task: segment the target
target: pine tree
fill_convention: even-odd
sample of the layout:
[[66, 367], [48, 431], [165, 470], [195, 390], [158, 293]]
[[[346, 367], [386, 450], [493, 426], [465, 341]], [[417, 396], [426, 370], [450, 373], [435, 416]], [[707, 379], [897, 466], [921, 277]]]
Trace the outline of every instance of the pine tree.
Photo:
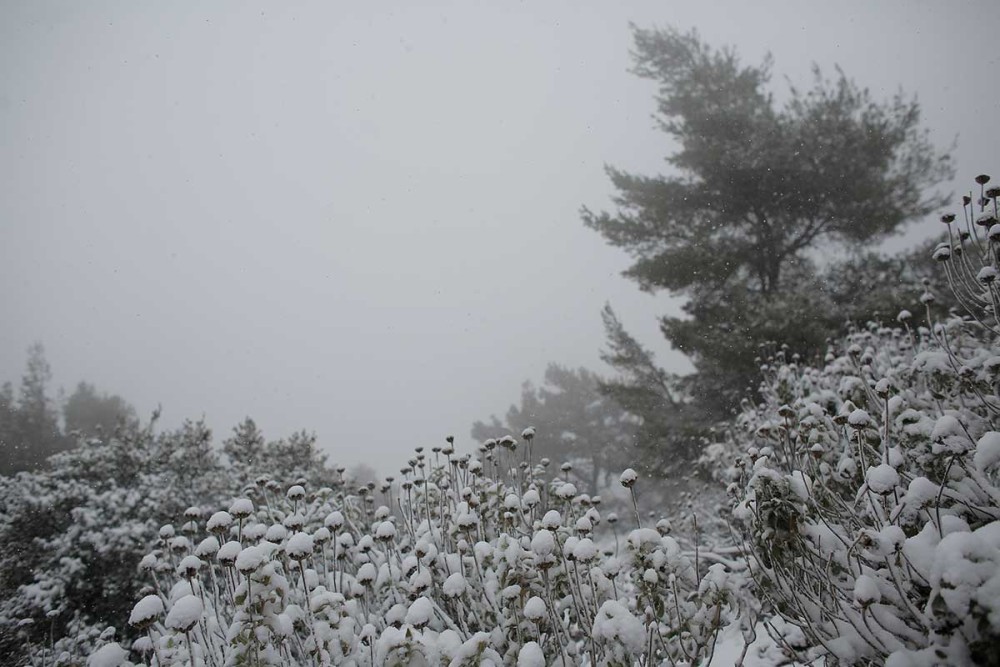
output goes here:
[[837, 334], [847, 319], [862, 311], [826, 287], [828, 274], [810, 252], [835, 245], [856, 251], [939, 207], [945, 201], [932, 187], [952, 174], [949, 155], [935, 151], [920, 124], [920, 104], [901, 93], [881, 103], [839, 71], [829, 80], [816, 68], [810, 90], [790, 89], [787, 102], [778, 104], [770, 90], [771, 57], [756, 66], [743, 64], [732, 49], [712, 49], [694, 32], [635, 29], [634, 73], [657, 83], [657, 125], [678, 147], [668, 159], [674, 173], [644, 177], [608, 167], [607, 171], [616, 190], [614, 213], [582, 210], [583, 222], [635, 259], [625, 274], [647, 292], [664, 289], [687, 298], [683, 317], [663, 317], [660, 328], [671, 344], [691, 357], [697, 371], [692, 377], [671, 379], [642, 354], [609, 310], [604, 313], [612, 351], [607, 360], [620, 371], [621, 378], [604, 389], [644, 420], [639, 443], [667, 462], [692, 449], [699, 420], [704, 426], [727, 416], [756, 385], [761, 357], [781, 343], [806, 356], [820, 352], [826, 338]]
[[676, 175], [640, 176], [609, 167], [608, 173], [617, 191], [615, 213], [595, 213], [583, 208], [583, 222], [636, 259], [626, 273], [645, 290], [665, 289], [694, 297], [706, 291], [734, 287], [769, 295], [783, 288], [783, 273], [819, 244], [876, 241], [943, 204], [944, 199], [931, 188], [952, 173], [949, 155], [936, 153], [920, 123], [920, 104], [899, 94], [887, 102], [878, 103], [839, 70], [832, 81], [816, 69], [813, 87], [805, 92], [793, 87], [788, 102], [779, 106], [767, 88], [771, 74], [771, 58], [756, 66], [743, 66], [733, 49], [711, 49], [695, 32], [635, 29], [635, 74], [658, 82], [658, 125], [680, 147], [668, 160]]
[[527, 381], [523, 386], [520, 406], [510, 406], [502, 423], [495, 415], [489, 422], [476, 421], [472, 429], [472, 438], [481, 441], [509, 434], [517, 438], [526, 427], [534, 427], [538, 430], [533, 443], [536, 463], [543, 456], [558, 464], [568, 462], [573, 465], [572, 476], [587, 493], [599, 493], [609, 473], [616, 473], [629, 465], [634, 451], [636, 426], [633, 416], [600, 391], [601, 379], [594, 373], [584, 368], [570, 369], [551, 363], [546, 369], [544, 386], [536, 387]]

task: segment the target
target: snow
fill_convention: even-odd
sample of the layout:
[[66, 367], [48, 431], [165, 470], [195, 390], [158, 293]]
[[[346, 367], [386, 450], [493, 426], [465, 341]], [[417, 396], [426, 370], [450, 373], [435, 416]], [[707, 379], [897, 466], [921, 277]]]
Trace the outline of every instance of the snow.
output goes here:
[[126, 662], [129, 653], [116, 642], [111, 643], [106, 644], [90, 655], [87, 661], [87, 667], [118, 667]]
[[870, 467], [866, 474], [866, 480], [870, 489], [877, 494], [882, 495], [891, 493], [899, 483], [899, 476], [896, 470], [890, 465], [884, 463], [876, 467]]
[[627, 488], [631, 488], [638, 479], [638, 475], [635, 470], [631, 468], [626, 468], [621, 474], [619, 480], [621, 485]]
[[571, 483], [565, 483], [560, 485], [556, 492], [557, 497], [564, 499], [570, 499], [577, 495], [577, 489], [575, 485]]
[[163, 602], [159, 596], [155, 595], [147, 595], [135, 604], [129, 618], [128, 625], [137, 626], [143, 626], [151, 622], [160, 616], [164, 611], [164, 607]]
[[976, 449], [974, 457], [974, 464], [977, 469], [981, 471], [986, 471], [997, 466], [1000, 462], [1000, 432], [990, 431], [980, 437], [976, 445]]
[[218, 511], [211, 516], [207, 522], [206, 527], [210, 532], [221, 532], [230, 527], [233, 523], [233, 518], [227, 511]]
[[214, 536], [210, 536], [205, 538], [199, 543], [194, 552], [196, 556], [204, 559], [214, 557], [218, 552], [220, 548], [218, 539]]
[[862, 409], [855, 409], [848, 417], [848, 424], [852, 427], [859, 430], [866, 428], [871, 425], [872, 421], [868, 412]]
[[962, 435], [963, 431], [960, 422], [954, 416], [948, 415], [944, 415], [937, 420], [932, 431], [931, 436], [932, 440], [941, 440], [949, 436]]
[[659, 546], [661, 542], [661, 536], [656, 530], [648, 528], [634, 529], [629, 534], [627, 540], [629, 547], [637, 551], [646, 546]]
[[365, 563], [359, 567], [356, 576], [356, 578], [359, 583], [363, 585], [367, 585], [375, 581], [377, 574], [375, 566], [371, 563]]
[[267, 554], [263, 548], [259, 546], [250, 546], [245, 548], [241, 551], [236, 559], [235, 563], [237, 570], [245, 574], [248, 574], [261, 568], [267, 559]]
[[535, 533], [531, 541], [531, 550], [536, 556], [543, 557], [551, 555], [554, 551], [555, 547], [555, 540], [553, 534], [548, 530], [542, 529]]
[[197, 624], [201, 617], [204, 610], [201, 600], [197, 597], [193, 595], [186, 595], [175, 602], [167, 616], [165, 624], [168, 629], [180, 632], [188, 632]]
[[384, 540], [388, 541], [394, 539], [396, 535], [396, 529], [392, 522], [388, 521], [382, 521], [377, 527], [375, 534], [376, 539]]
[[964, 429], [958, 419], [951, 415], [944, 415], [937, 419], [931, 434], [932, 441], [939, 443], [952, 453], [961, 454], [972, 448], [973, 444], [966, 434]]
[[434, 615], [434, 610], [433, 603], [427, 597], [418, 597], [410, 606], [405, 617], [405, 622], [418, 628], [426, 625], [430, 622]]
[[252, 501], [246, 498], [238, 498], [233, 501], [229, 509], [229, 513], [234, 517], [239, 518], [245, 518], [253, 514], [254, 508]]
[[194, 576], [204, 566], [204, 562], [196, 556], [192, 555], [188, 555], [182, 559], [177, 568], [177, 573], [183, 576]]
[[573, 555], [577, 560], [585, 563], [593, 560], [597, 557], [598, 553], [597, 547], [592, 540], [588, 538], [584, 538], [577, 543], [573, 550]]
[[264, 537], [267, 541], [277, 544], [281, 543], [288, 537], [288, 529], [284, 526], [280, 524], [274, 524], [266, 529]]
[[444, 595], [452, 598], [461, 596], [465, 592], [467, 585], [466, 580], [462, 574], [457, 572], [451, 574], [445, 581], [442, 587]]
[[236, 560], [243, 548], [240, 542], [236, 541], [230, 541], [220, 547], [216, 556], [219, 562], [233, 564]]
[[862, 574], [856, 579], [853, 591], [853, 596], [856, 603], [860, 606], [865, 607], [881, 600], [881, 594], [877, 582], [869, 575]]
[[541, 523], [542, 527], [548, 530], [554, 530], [562, 525], [562, 518], [560, 514], [557, 510], [550, 510], [544, 514]]
[[546, 667], [546, 662], [544, 654], [539, 644], [534, 641], [529, 641], [520, 648], [517, 659], [517, 667]]
[[295, 560], [303, 560], [312, 555], [314, 548], [314, 542], [312, 536], [304, 532], [299, 532], [290, 537], [285, 547], [285, 551], [288, 556]]
[[592, 635], [595, 640], [601, 642], [614, 642], [623, 644], [626, 648], [634, 653], [641, 653], [645, 644], [646, 634], [642, 622], [632, 615], [624, 605], [614, 600], [610, 600], [603, 603], [594, 620], [592, 628]]
[[339, 511], [333, 511], [327, 515], [324, 521], [325, 526], [332, 531], [339, 530], [344, 524], [344, 515]]
[[539, 596], [532, 596], [525, 604], [523, 611], [525, 618], [537, 623], [537, 622], [546, 617], [547, 613], [546, 603]]

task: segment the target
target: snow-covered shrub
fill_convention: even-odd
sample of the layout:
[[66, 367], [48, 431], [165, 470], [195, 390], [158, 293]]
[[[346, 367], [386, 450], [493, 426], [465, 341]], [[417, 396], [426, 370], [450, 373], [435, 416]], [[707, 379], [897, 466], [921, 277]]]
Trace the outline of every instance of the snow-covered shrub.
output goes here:
[[[720, 630], [746, 611], [739, 593], [745, 588], [741, 562], [682, 546], [665, 524], [628, 530], [618, 546], [596, 532], [603, 521], [599, 500], [578, 492], [572, 483], [548, 475], [549, 460], [529, 466], [526, 448], [511, 437], [485, 443], [482, 458], [456, 455], [450, 442], [429, 456], [420, 449], [401, 471], [401, 479], [388, 479], [376, 492], [364, 485], [351, 494], [296, 484], [275, 489], [275, 480], [261, 476], [252, 492], [192, 521], [195, 527], [182, 544], [167, 535], [151, 545], [135, 576], [141, 584], [129, 622], [143, 636], [131, 643], [131, 659], [167, 664], [203, 663], [406, 665], [413, 664], [502, 665], [697, 663], [711, 656]], [[626, 485], [643, 483], [626, 473]], [[535, 441], [536, 451], [544, 451], [544, 442]]]
[[[743, 546], [757, 592], [766, 611], [782, 621], [767, 627], [789, 656], [806, 662], [822, 655], [828, 664], [868, 662], [904, 665], [995, 663], [1000, 637], [1000, 420], [1000, 340], [994, 308], [1000, 298], [992, 272], [1000, 231], [977, 234], [967, 223], [989, 217], [966, 211], [967, 230], [952, 230], [953, 216], [945, 216], [953, 242], [936, 250], [959, 301], [968, 306], [968, 316], [933, 322], [929, 328], [909, 329], [910, 313], [900, 312], [898, 328], [870, 324], [831, 346], [823, 366], [805, 365], [780, 354], [766, 363], [761, 405], [746, 407], [736, 422], [753, 441], [737, 458], [730, 490], [734, 497], [734, 515], [746, 539]], [[996, 224], [997, 189], [993, 191], [989, 223]]]
[[[106, 440], [89, 439], [72, 449], [49, 459], [48, 470], [0, 478], [0, 653], [8, 662], [29, 661], [40, 664], [67, 663], [89, 652], [96, 643], [109, 639], [101, 634], [127, 612], [141, 588], [135, 571], [153, 539], [176, 554], [190, 548], [192, 521], [229, 496], [230, 472], [211, 445], [211, 432], [202, 422], [188, 422], [176, 430], [154, 433], [154, 424], [124, 427]], [[282, 450], [274, 446], [271, 458], [256, 462], [263, 467], [276, 467]], [[297, 466], [316, 470], [321, 463], [307, 456], [297, 456]], [[131, 634], [126, 628], [118, 639], [127, 640]], [[332, 471], [327, 471], [331, 479], [339, 477]]]

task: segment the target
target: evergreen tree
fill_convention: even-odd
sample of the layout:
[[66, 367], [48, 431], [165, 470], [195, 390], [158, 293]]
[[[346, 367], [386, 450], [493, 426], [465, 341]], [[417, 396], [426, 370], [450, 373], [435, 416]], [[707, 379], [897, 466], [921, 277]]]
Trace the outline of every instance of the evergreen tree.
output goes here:
[[73, 393], [69, 397], [63, 407], [64, 428], [67, 434], [75, 434], [85, 437], [108, 437], [122, 424], [136, 419], [135, 409], [118, 395], [99, 394], [95, 386], [86, 382], [80, 382]]
[[19, 471], [35, 469], [42, 466], [48, 456], [68, 448], [68, 440], [64, 438], [59, 424], [58, 415], [48, 394], [48, 386], [51, 380], [51, 369], [45, 358], [42, 343], [35, 343], [29, 348], [26, 369], [15, 401], [11, 387], [6, 384], [0, 395], [0, 411], [4, 412], [0, 420], [0, 445], [3, 449], [0, 465], [0, 473], [11, 474]]
[[951, 175], [950, 157], [935, 152], [920, 124], [920, 106], [900, 93], [888, 102], [879, 103], [838, 70], [835, 80], [825, 79], [816, 68], [814, 86], [806, 92], [792, 87], [788, 103], [778, 106], [769, 90], [771, 58], [756, 66], [744, 66], [731, 49], [715, 50], [703, 43], [695, 32], [635, 29], [635, 74], [658, 82], [658, 124], [680, 147], [668, 160], [677, 175], [639, 176], [608, 167], [608, 173], [617, 191], [615, 214], [582, 211], [585, 224], [601, 233], [609, 242], [628, 251], [637, 260], [625, 273], [646, 290], [666, 289], [691, 295], [734, 286], [767, 295], [781, 290], [783, 272], [820, 243], [876, 241], [897, 230], [903, 223], [925, 215], [945, 202], [932, 186]]
[[546, 369], [544, 386], [537, 388], [527, 381], [523, 386], [520, 406], [510, 406], [503, 423], [494, 415], [488, 423], [477, 421], [472, 427], [472, 437], [480, 441], [509, 434], [517, 438], [529, 426], [538, 429], [534, 440], [535, 462], [545, 456], [557, 464], [568, 462], [573, 465], [572, 475], [589, 494], [598, 493], [609, 473], [619, 473], [621, 467], [627, 466], [635, 443], [635, 419], [600, 391], [600, 379], [595, 373], [583, 368], [573, 370], [552, 363]]
[[252, 483], [255, 471], [262, 467], [266, 443], [264, 436], [252, 418], [248, 417], [233, 429], [233, 435], [223, 442], [222, 449], [228, 460], [228, 465], [232, 476], [239, 481], [241, 487]]
[[[841, 280], [827, 281], [831, 273], [813, 260], [815, 249], [837, 246], [856, 253], [945, 202], [932, 186], [951, 175], [950, 157], [934, 150], [921, 124], [919, 103], [900, 94], [881, 103], [839, 71], [831, 81], [817, 70], [810, 90], [790, 89], [788, 101], [779, 105], [769, 90], [771, 58], [758, 65], [744, 65], [732, 49], [712, 49], [694, 32], [635, 29], [635, 74], [657, 82], [657, 124], [679, 147], [668, 159], [673, 175], [638, 176], [610, 167], [606, 169], [616, 190], [614, 213], [582, 210], [583, 222], [635, 259], [625, 274], [646, 291], [666, 290], [687, 297], [684, 317], [663, 317], [660, 328], [673, 346], [691, 356], [697, 374], [682, 380], [656, 370], [648, 353], [644, 356], [610, 311], [604, 313], [611, 351], [607, 359], [621, 374], [604, 389], [643, 420], [639, 445], [655, 452], [651, 460], [674, 461], [700, 439], [697, 431], [728, 415], [758, 380], [759, 357], [776, 344], [787, 343], [796, 354], [813, 355], [823, 351], [824, 341], [873, 303], [855, 302], [862, 294]], [[873, 264], [870, 257], [850, 261]]]

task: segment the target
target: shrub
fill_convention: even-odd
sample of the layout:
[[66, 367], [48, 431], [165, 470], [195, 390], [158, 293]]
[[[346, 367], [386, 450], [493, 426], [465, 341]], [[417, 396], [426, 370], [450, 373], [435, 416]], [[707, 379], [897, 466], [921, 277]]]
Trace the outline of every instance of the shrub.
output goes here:
[[[130, 645], [135, 659], [155, 655], [158, 664], [183, 664], [196, 658], [209, 664], [555, 664], [579, 664], [583, 659], [615, 666], [654, 661], [697, 662], [712, 655], [719, 631], [745, 611], [739, 593], [745, 584], [739, 565], [722, 556], [685, 549], [662, 522], [658, 529], [636, 526], [617, 547], [603, 546], [594, 533], [603, 520], [600, 499], [578, 493], [573, 483], [547, 476], [548, 460], [528, 466], [530, 437], [522, 444], [509, 437], [487, 442], [482, 460], [455, 454], [450, 444], [430, 459], [420, 450], [401, 471], [402, 478], [381, 485], [379, 505], [367, 486], [352, 494], [293, 485], [276, 494], [273, 480], [261, 476], [252, 492], [211, 516], [191, 521], [196, 529], [180, 542], [169, 528], [139, 566], [142, 584], [131, 625], [147, 634]], [[115, 656], [119, 649], [101, 648]]]
[[779, 353], [765, 365], [760, 405], [746, 406], [737, 421], [753, 444], [737, 457], [731, 489], [755, 592], [767, 610], [784, 621], [785, 633], [771, 632], [791, 657], [804, 662], [822, 657], [829, 663], [946, 664], [997, 664], [995, 648], [1000, 640], [1000, 435], [998, 431], [1000, 363], [995, 306], [1000, 298], [994, 279], [1000, 227], [978, 236], [972, 222], [996, 224], [996, 188], [990, 201], [982, 201], [978, 215], [966, 197], [965, 229], [952, 229], [956, 216], [944, 215], [951, 240], [936, 250], [954, 294], [969, 316], [934, 321], [929, 306], [934, 297], [924, 294], [928, 327], [909, 329], [910, 313], [901, 312], [897, 329], [870, 324], [831, 348], [822, 367], [803, 366]]

